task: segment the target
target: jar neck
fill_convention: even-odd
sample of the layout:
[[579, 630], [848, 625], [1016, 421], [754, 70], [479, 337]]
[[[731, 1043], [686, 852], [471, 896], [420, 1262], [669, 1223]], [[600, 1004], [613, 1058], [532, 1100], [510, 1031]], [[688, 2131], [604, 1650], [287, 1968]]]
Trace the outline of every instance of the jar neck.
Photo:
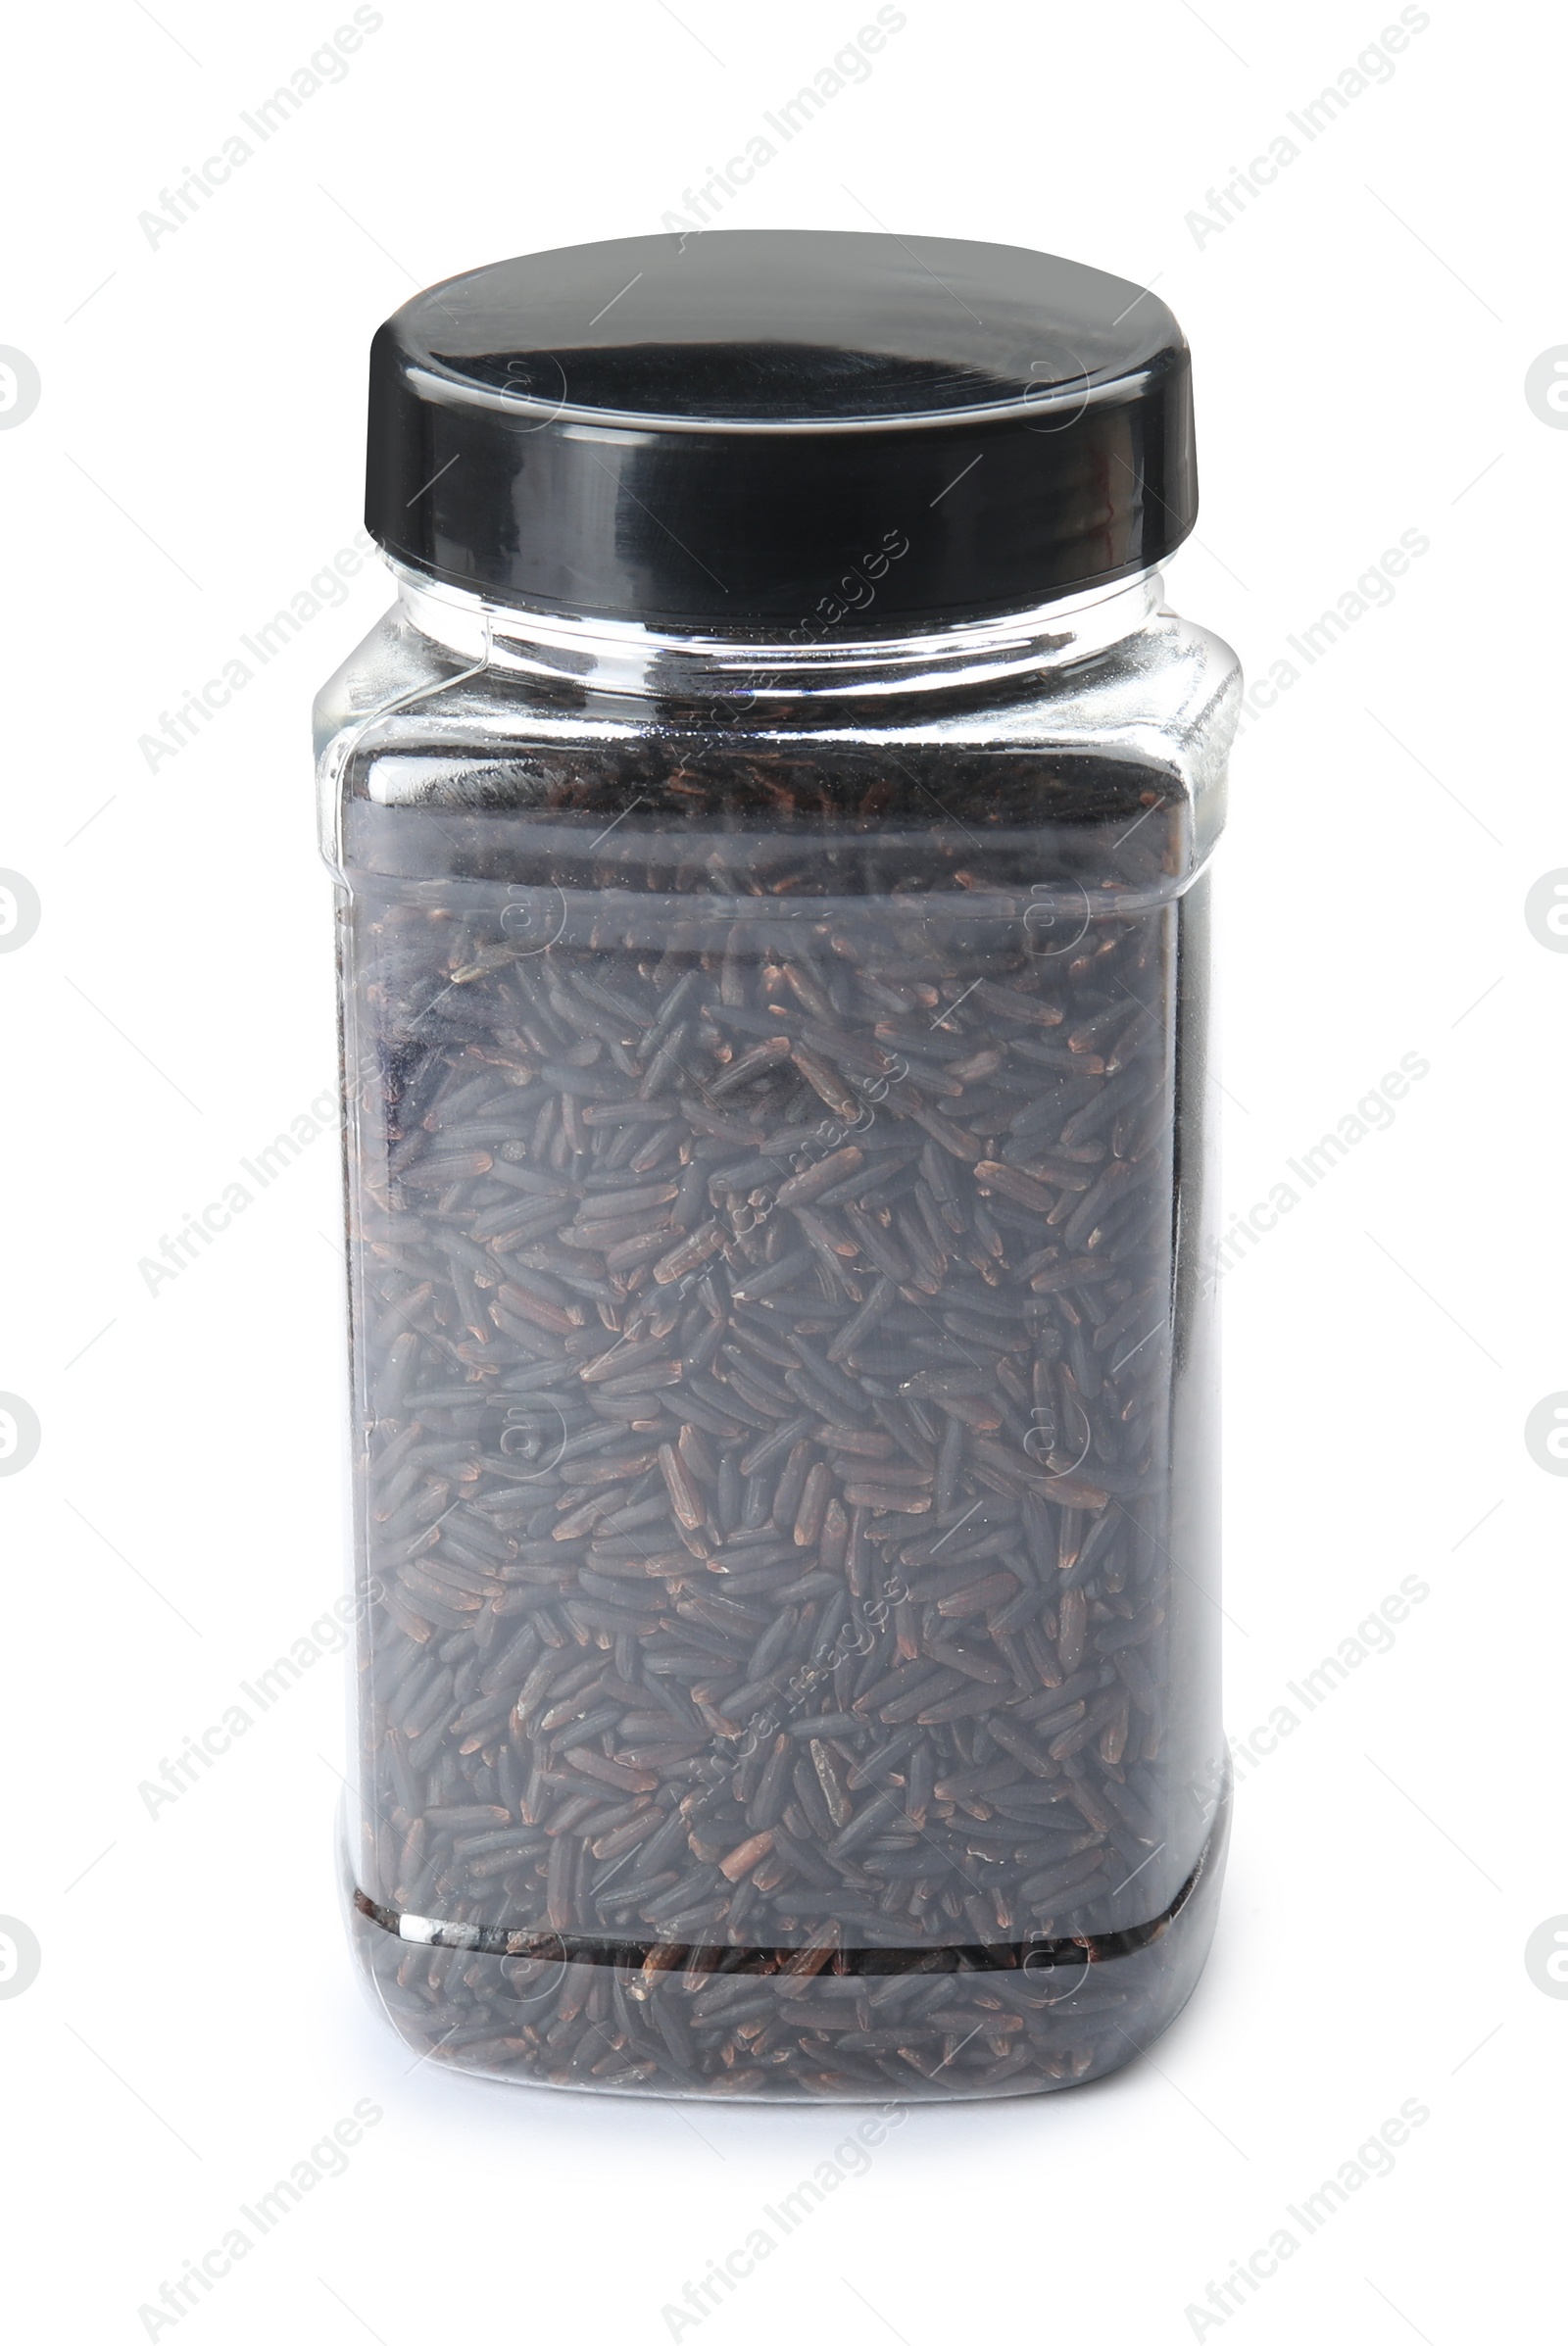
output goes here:
[[853, 611], [833, 625], [815, 622], [815, 640], [806, 640], [806, 625], [774, 640], [665, 632], [636, 624], [498, 604], [390, 561], [403, 616], [422, 634], [476, 666], [496, 674], [635, 698], [707, 699], [748, 707], [811, 699], [861, 700], [987, 686], [1082, 661], [1132, 636], [1161, 608], [1162, 582], [1157, 568], [1050, 604], [932, 630], [875, 637], [852, 634]]

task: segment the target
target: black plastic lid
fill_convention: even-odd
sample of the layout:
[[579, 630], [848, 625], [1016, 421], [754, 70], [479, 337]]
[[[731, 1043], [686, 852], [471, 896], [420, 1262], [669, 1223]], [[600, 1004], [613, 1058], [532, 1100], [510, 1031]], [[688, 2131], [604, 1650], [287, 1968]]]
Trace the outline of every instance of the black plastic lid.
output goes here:
[[1193, 528], [1197, 506], [1188, 346], [1166, 306], [1125, 279], [1022, 248], [934, 238], [808, 231], [723, 231], [612, 240], [524, 256], [463, 274], [414, 298], [378, 330], [371, 349], [367, 527], [398, 562], [494, 600], [700, 631], [859, 636], [1039, 604], [1158, 563]]

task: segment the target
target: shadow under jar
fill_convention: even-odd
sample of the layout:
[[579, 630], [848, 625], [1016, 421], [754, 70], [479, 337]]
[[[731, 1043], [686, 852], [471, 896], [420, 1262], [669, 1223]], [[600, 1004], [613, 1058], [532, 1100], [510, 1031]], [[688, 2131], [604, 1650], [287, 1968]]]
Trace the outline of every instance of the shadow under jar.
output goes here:
[[1156, 568], [1195, 516], [1187, 348], [1163, 305], [1114, 277], [1015, 249], [867, 236], [744, 233], [579, 247], [485, 269], [416, 299], [382, 329], [373, 354], [369, 526], [392, 560], [399, 602], [324, 693], [318, 711], [326, 851], [338, 876], [360, 1640], [356, 1792], [345, 1862], [352, 1935], [376, 1997], [407, 2041], [449, 2067], [520, 2080], [643, 2093], [864, 2100], [1024, 2094], [1105, 2075], [1152, 2041], [1191, 1994], [1215, 1922], [1228, 1786], [1219, 1715], [1206, 881], [1239, 680], [1227, 647], [1163, 608]]

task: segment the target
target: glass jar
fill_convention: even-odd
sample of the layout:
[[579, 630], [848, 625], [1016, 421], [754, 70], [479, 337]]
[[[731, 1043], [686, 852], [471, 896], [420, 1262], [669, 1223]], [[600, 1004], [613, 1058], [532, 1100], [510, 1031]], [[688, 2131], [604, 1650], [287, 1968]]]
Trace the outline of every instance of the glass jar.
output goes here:
[[1164, 608], [1157, 567], [1195, 516], [1187, 348], [1163, 305], [1116, 278], [1011, 248], [865, 236], [739, 232], [573, 248], [482, 269], [419, 297], [380, 331], [372, 360], [369, 527], [390, 556], [399, 600], [318, 705], [324, 845], [338, 881], [359, 1615], [357, 1782], [345, 1859], [352, 1934], [374, 1994], [409, 2044], [453, 2068], [529, 2081], [664, 2094], [862, 2099], [1017, 2095], [1106, 2074], [1151, 2042], [1192, 1992], [1215, 1922], [1228, 1786], [1219, 1706], [1207, 878], [1240, 683], [1230, 650]]

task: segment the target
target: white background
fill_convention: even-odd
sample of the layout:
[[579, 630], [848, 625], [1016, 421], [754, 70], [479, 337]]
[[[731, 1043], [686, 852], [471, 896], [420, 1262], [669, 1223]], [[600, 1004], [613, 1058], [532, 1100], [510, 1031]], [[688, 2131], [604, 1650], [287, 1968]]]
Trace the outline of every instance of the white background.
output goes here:
[[[1563, 1483], [1531, 1460], [1523, 1421], [1568, 1379], [1561, 1241], [1562, 1045], [1568, 959], [1526, 926], [1526, 892], [1567, 861], [1556, 567], [1568, 439], [1527, 404], [1526, 369], [1568, 337], [1554, 221], [1563, 36], [1547, 16], [1431, 0], [1430, 23], [1310, 144], [1288, 122], [1398, 18], [1392, 3], [1137, 0], [1095, 10], [906, 0], [907, 24], [731, 207], [734, 224], [891, 229], [1034, 244], [1159, 286], [1194, 344], [1204, 510], [1170, 595], [1236, 643], [1252, 678], [1291, 659], [1299, 678], [1246, 728], [1220, 876], [1228, 1197], [1246, 1211], [1406, 1052], [1431, 1073], [1227, 1278], [1228, 1725], [1243, 1739], [1286, 1702], [1298, 1729], [1244, 1771], [1222, 1924], [1197, 1999], [1151, 2055], [1108, 2083], [1034, 2101], [915, 2114], [689, 2338], [928, 2346], [962, 2337], [1409, 2341], [1532, 2335], [1560, 2182], [1552, 2110], [1568, 2010], [1527, 1976], [1526, 1938], [1568, 1905], [1568, 1873], [1541, 1792], [1560, 1749]], [[360, 2001], [335, 1905], [332, 1851], [344, 1681], [329, 1657], [156, 1818], [137, 1789], [323, 1613], [341, 1586], [337, 1168], [324, 1138], [180, 1277], [150, 1294], [137, 1264], [333, 1080], [329, 892], [314, 842], [308, 702], [387, 600], [377, 564], [156, 772], [137, 743], [354, 538], [360, 515], [366, 350], [375, 323], [419, 285], [512, 252], [649, 230], [855, 35], [857, 0], [614, 0], [574, 10], [386, 0], [381, 28], [198, 213], [153, 242], [138, 218], [332, 34], [333, 0], [231, 10], [201, 0], [101, 0], [15, 30], [5, 171], [14, 249], [0, 335], [40, 370], [37, 412], [0, 436], [8, 513], [4, 864], [38, 890], [38, 933], [0, 962], [11, 1136], [1, 1386], [37, 1411], [42, 1446], [0, 1490], [5, 1538], [1, 1903], [42, 1945], [37, 1980], [0, 2003], [9, 2328], [23, 2338], [420, 2342], [439, 2335], [659, 2342], [679, 2297], [849, 2130], [831, 2112], [647, 2106], [475, 2084], [420, 2067]], [[137, 2314], [366, 2096], [384, 2114], [347, 2161], [174, 2323]], [[1221, 2320], [1188, 2313], [1410, 2098], [1431, 2113], [1397, 2156]], [[1310, 1715], [1288, 1691], [1412, 1573], [1431, 1593]], [[1287, 646], [1409, 530], [1430, 550], [1309, 668]], [[1301, 150], [1227, 225], [1188, 218], [1283, 132]]]

